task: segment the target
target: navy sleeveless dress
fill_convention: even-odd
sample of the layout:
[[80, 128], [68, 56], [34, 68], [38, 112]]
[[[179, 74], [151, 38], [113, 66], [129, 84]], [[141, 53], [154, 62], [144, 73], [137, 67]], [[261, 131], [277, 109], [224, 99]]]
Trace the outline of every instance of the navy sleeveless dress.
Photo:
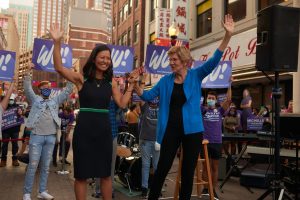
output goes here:
[[109, 116], [108, 110], [110, 101], [112, 94], [112, 88], [111, 83], [103, 79], [101, 80], [86, 80], [84, 83], [82, 88], [79, 92], [80, 108], [73, 137], [73, 151], [74, 177], [77, 179], [83, 179], [94, 178], [109, 177], [111, 173], [112, 145], [112, 137]]

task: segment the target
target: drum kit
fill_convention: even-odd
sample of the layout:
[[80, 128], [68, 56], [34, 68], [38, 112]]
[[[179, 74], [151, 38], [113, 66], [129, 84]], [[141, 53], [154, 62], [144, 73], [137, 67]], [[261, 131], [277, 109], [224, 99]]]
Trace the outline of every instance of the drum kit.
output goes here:
[[135, 190], [140, 190], [141, 188], [141, 179], [142, 161], [140, 152], [138, 144], [136, 144], [136, 137], [131, 134], [127, 132], [119, 132], [117, 140], [118, 144], [117, 149], [117, 155], [115, 169], [119, 179], [124, 186], [129, 188], [130, 193], [132, 193], [132, 189]]

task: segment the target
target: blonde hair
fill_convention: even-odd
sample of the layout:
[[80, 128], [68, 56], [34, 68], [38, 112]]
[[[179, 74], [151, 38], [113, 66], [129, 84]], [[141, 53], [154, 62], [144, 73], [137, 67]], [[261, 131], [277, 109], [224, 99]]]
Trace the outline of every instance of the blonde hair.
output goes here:
[[174, 54], [177, 54], [178, 58], [179, 56], [180, 61], [187, 64], [188, 66], [193, 60], [193, 59], [190, 53], [190, 50], [184, 46], [174, 46], [170, 48], [168, 52], [168, 56], [170, 56]]

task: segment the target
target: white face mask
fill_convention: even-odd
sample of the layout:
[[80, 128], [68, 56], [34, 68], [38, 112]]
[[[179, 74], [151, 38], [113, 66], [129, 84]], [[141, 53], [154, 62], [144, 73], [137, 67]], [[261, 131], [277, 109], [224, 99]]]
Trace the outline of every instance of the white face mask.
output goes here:
[[9, 100], [9, 105], [13, 105], [14, 104], [14, 100]]

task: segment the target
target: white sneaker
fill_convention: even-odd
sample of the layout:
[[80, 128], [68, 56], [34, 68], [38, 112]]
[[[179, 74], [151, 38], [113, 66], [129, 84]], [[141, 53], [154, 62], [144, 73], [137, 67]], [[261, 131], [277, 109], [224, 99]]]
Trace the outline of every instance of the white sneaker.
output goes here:
[[30, 194], [24, 194], [23, 196], [23, 200], [31, 200]]
[[40, 199], [50, 200], [54, 199], [54, 197], [46, 192], [45, 190], [44, 192], [40, 193], [38, 193], [37, 198]]

